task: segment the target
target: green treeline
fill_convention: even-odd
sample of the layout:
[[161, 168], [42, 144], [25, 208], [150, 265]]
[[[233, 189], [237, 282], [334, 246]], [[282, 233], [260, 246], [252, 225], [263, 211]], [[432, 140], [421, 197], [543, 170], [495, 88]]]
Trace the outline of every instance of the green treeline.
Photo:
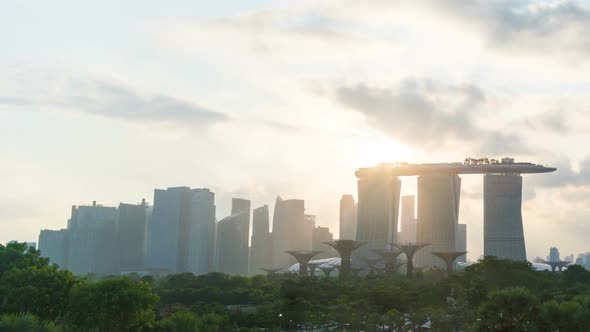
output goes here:
[[67, 271], [60, 270], [23, 244], [0, 245], [0, 332], [57, 331], [95, 332], [158, 331], [200, 332], [237, 331], [491, 331], [590, 331], [590, 272], [576, 265], [561, 273], [536, 272], [529, 263], [507, 261], [488, 258], [448, 278], [442, 271], [435, 270], [422, 273], [411, 281], [400, 276], [334, 277], [300, 277], [293, 275], [242, 277], [212, 273], [207, 275], [177, 274], [156, 280], [150, 277], [77, 278]]

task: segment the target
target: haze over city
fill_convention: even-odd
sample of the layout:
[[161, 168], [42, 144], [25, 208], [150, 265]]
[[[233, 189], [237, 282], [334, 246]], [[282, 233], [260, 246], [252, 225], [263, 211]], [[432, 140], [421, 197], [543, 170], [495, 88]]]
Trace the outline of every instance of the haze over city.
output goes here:
[[[215, 191], [216, 220], [229, 216], [233, 197], [250, 199], [252, 208], [268, 204], [273, 212], [276, 196], [305, 200], [306, 213], [316, 215], [317, 223], [338, 235], [340, 196], [357, 193], [355, 170], [382, 162], [463, 162], [466, 157], [513, 158], [557, 168], [555, 173], [524, 176], [522, 215], [528, 259], [546, 256], [549, 248], [556, 245], [564, 256], [588, 251], [590, 200], [590, 160], [585, 143], [589, 139], [590, 115], [588, 97], [590, 10], [585, 1], [413, 1], [402, 4], [386, 1], [315, 1], [216, 1], [214, 5], [204, 1], [155, 3], [98, 1], [85, 3], [66, 1], [34, 4], [19, 2], [2, 4], [0, 59], [0, 113], [2, 190], [0, 194], [0, 241], [36, 241], [40, 230], [65, 228], [73, 205], [137, 203], [143, 198], [153, 204], [155, 188], [187, 186]], [[483, 175], [462, 175], [459, 222], [467, 225], [467, 250], [471, 261], [483, 254]], [[416, 194], [416, 178], [403, 178], [402, 195]]]

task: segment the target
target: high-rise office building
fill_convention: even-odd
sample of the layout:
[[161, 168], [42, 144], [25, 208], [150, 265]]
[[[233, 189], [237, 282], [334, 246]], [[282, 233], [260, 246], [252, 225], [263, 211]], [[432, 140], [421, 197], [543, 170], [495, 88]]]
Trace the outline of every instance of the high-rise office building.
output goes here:
[[334, 248], [324, 243], [327, 242], [331, 242], [334, 240], [333, 235], [328, 227], [318, 226], [314, 228], [312, 238], [312, 251], [321, 251], [321, 253], [315, 256], [314, 259], [320, 259], [325, 258], [336, 257], [339, 255], [335, 252]]
[[146, 241], [148, 221], [148, 214], [149, 208], [144, 199], [141, 204], [130, 204], [120, 203], [117, 212], [117, 242], [116, 246], [117, 251], [116, 258], [118, 262], [118, 271], [135, 270], [143, 268], [146, 249]]
[[461, 180], [459, 176], [452, 174], [431, 174], [419, 176], [417, 182], [418, 209], [417, 222], [417, 243], [428, 243], [430, 245], [419, 251], [416, 256], [416, 265], [421, 268], [426, 267], [428, 268], [433, 267], [446, 268], [446, 264], [440, 259], [432, 254], [432, 252], [454, 252], [457, 248], [456, 234], [457, 234], [460, 199], [460, 194]]
[[210, 266], [213, 249], [215, 211], [214, 194], [207, 189], [191, 189], [187, 187], [173, 187], [165, 190], [155, 189], [154, 194], [154, 205], [148, 228], [148, 241], [146, 259], [146, 267], [152, 269], [163, 269], [172, 272], [183, 272], [204, 273], [209, 269], [204, 266]]
[[312, 250], [313, 244], [313, 232], [316, 227], [316, 215], [306, 214], [304, 216], [304, 221], [303, 225], [300, 229], [301, 232], [295, 235], [301, 239], [299, 244], [301, 248], [297, 250]]
[[215, 201], [215, 194], [208, 189], [193, 189], [190, 204], [190, 220], [188, 230], [188, 238], [187, 271], [197, 274], [205, 274], [214, 270], [214, 257], [215, 245], [214, 241], [215, 235], [216, 210]]
[[304, 201], [295, 199], [288, 200], [284, 200], [280, 197], [277, 197], [273, 217], [273, 255], [274, 267], [286, 267], [291, 265], [297, 261], [290, 255], [285, 253], [285, 251], [304, 250], [310, 250], [311, 248], [306, 246], [307, 240], [303, 238], [305, 231], [302, 230], [306, 225]]
[[367, 243], [356, 251], [353, 257], [353, 265], [358, 265], [359, 259], [378, 256], [371, 250], [381, 250], [389, 248], [388, 244], [397, 242], [398, 215], [400, 198], [401, 182], [398, 177], [393, 176], [390, 171], [390, 168], [386, 163], [365, 172], [357, 172], [358, 182], [358, 219], [356, 240]]
[[501, 259], [509, 259], [519, 261], [526, 261], [526, 252], [523, 229], [521, 208], [522, 198], [522, 177], [518, 174], [486, 174], [484, 177], [484, 256], [494, 256]]
[[250, 229], [250, 218], [251, 204], [250, 200], [238, 198], [232, 198], [232, 206], [231, 213], [234, 215], [241, 213], [241, 217], [237, 218], [240, 237], [239, 244], [240, 248], [239, 255], [239, 274], [245, 275], [248, 274], [249, 268], [249, 251]]
[[[466, 252], [467, 250], [467, 225], [465, 224], [458, 224], [457, 226], [456, 245], [457, 243], [456, 250], [458, 252]], [[461, 255], [463, 256], [458, 257], [456, 261], [459, 262], [465, 263], [467, 260], [467, 256], [465, 255]]]
[[415, 216], [415, 195], [407, 195], [401, 197], [401, 210], [400, 223], [401, 229], [398, 235], [398, 242], [404, 244], [416, 244], [416, 230], [417, 224]]
[[357, 210], [357, 206], [352, 195], [343, 195], [340, 201], [339, 235], [339, 239], [347, 239], [352, 240], [356, 239], [357, 223], [357, 219], [358, 215]]
[[104, 275], [116, 273], [116, 262], [115, 258], [116, 254], [116, 223], [117, 213], [116, 208], [100, 206], [93, 202], [93, 206], [73, 206], [68, 228], [69, 234], [69, 242], [67, 264], [69, 270], [76, 275], [81, 275], [90, 273], [94, 273]]
[[59, 230], [41, 230], [39, 237], [39, 249], [42, 257], [45, 257], [49, 259], [51, 264], [57, 264], [62, 269], [67, 269], [68, 245], [69, 241], [68, 230], [64, 229]]
[[151, 217], [148, 228], [148, 242], [145, 266], [151, 269], [162, 269], [172, 272], [186, 272], [187, 240], [187, 226], [189, 222], [190, 214], [190, 206], [191, 192], [189, 187], [172, 187], [164, 190], [160, 189], [154, 189], [154, 204]]
[[[248, 246], [244, 247], [242, 226], [249, 216], [248, 212], [242, 211], [225, 218], [217, 223], [217, 245], [216, 256], [217, 266], [216, 271], [232, 275], [245, 275], [248, 271], [244, 267], [244, 250], [248, 255]], [[248, 263], [246, 257], [246, 264]]]
[[547, 261], [550, 262], [559, 262], [560, 260], [560, 254], [558, 248], [554, 247], [552, 247], [551, 246], [550, 251]]
[[269, 208], [268, 205], [264, 205], [253, 210], [253, 214], [252, 219], [253, 223], [252, 230], [250, 256], [250, 262], [249, 273], [252, 275], [265, 273], [262, 268], [273, 268], [272, 253], [272, 235], [269, 230], [270, 224]]

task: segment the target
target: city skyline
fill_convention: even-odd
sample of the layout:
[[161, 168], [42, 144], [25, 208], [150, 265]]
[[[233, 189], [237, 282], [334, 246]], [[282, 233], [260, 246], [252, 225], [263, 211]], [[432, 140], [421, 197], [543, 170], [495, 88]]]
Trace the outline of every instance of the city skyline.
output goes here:
[[[271, 230], [268, 204], [251, 210], [251, 201], [243, 198], [231, 198], [231, 215], [219, 220], [216, 214], [215, 194], [206, 188], [172, 187], [154, 190], [154, 208], [150, 207], [144, 198], [138, 205], [120, 203], [118, 208], [102, 206], [94, 201], [91, 206], [73, 206], [65, 236], [62, 231], [40, 230], [39, 243], [53, 260], [77, 274], [95, 273], [106, 274], [136, 270], [187, 272], [202, 274], [215, 271], [239, 275], [258, 274], [263, 270], [293, 265], [294, 260], [284, 253], [303, 252], [322, 253], [321, 259], [335, 257], [335, 253], [325, 244], [335, 240], [329, 228], [318, 226], [315, 215], [305, 214], [305, 200], [276, 198]], [[340, 223], [349, 229], [352, 223], [358, 231], [341, 233], [340, 240], [353, 238], [363, 244], [353, 257], [356, 268], [377, 260], [376, 253], [401, 244], [422, 244], [427, 246], [417, 254], [417, 263], [421, 268], [446, 267], [436, 256], [450, 255], [456, 252], [467, 253], [467, 225], [459, 223], [459, 210], [461, 195], [461, 179], [457, 174], [484, 173], [484, 255], [521, 261], [527, 260], [521, 211], [522, 189], [522, 173], [549, 173], [557, 169], [506, 158], [500, 160], [484, 158], [466, 158], [464, 162], [423, 164], [387, 163], [357, 170], [359, 201], [357, 205], [352, 195], [343, 195], [340, 201]], [[400, 195], [402, 182], [398, 176], [407, 176], [419, 173], [417, 195]], [[351, 219], [351, 211], [358, 215]], [[108, 249], [100, 249], [106, 242]], [[59, 243], [58, 238], [66, 238]]]
[[[137, 203], [142, 196], [151, 201], [152, 189], [182, 186], [208, 188], [216, 194], [217, 216], [230, 216], [232, 198], [250, 199], [253, 208], [267, 204], [272, 212], [276, 195], [306, 200], [305, 214], [315, 215], [320, 226], [329, 227], [336, 238], [339, 233], [339, 199], [347, 193], [357, 198], [354, 169], [392, 161], [430, 162], [463, 160], [465, 156], [513, 157], [559, 168], [551, 177], [524, 177], [522, 215], [528, 257], [545, 257], [547, 247], [558, 244], [564, 253], [584, 252], [590, 228], [590, 156], [583, 143], [590, 138], [587, 88], [590, 3], [584, 0], [475, 1], [465, 4], [449, 0], [420, 0], [407, 3], [382, 1], [284, 0], [205, 1], [156, 3], [103, 1], [86, 3], [65, 0], [34, 5], [14, 1], [3, 6], [0, 23], [0, 68], [4, 74], [0, 84], [0, 121], [3, 189], [0, 193], [0, 244], [11, 240], [34, 241], [40, 228], [61, 229], [72, 205], [87, 205], [94, 200], [115, 208], [121, 202]], [[467, 224], [467, 255], [472, 261], [483, 254], [483, 187], [479, 176], [461, 175], [460, 223]], [[415, 178], [404, 180], [400, 196], [416, 194]]]

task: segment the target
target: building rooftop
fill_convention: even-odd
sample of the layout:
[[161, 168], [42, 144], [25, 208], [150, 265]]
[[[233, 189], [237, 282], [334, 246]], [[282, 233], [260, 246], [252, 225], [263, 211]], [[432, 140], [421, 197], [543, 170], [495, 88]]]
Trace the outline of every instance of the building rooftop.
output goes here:
[[411, 164], [405, 162], [391, 163], [383, 163], [374, 167], [360, 168], [354, 174], [359, 178], [364, 178], [374, 176], [412, 176], [432, 174], [513, 174], [536, 173], [546, 173], [555, 171], [557, 168], [548, 167], [527, 162], [517, 162], [512, 158], [493, 159], [483, 158], [466, 158], [464, 162], [435, 163]]

